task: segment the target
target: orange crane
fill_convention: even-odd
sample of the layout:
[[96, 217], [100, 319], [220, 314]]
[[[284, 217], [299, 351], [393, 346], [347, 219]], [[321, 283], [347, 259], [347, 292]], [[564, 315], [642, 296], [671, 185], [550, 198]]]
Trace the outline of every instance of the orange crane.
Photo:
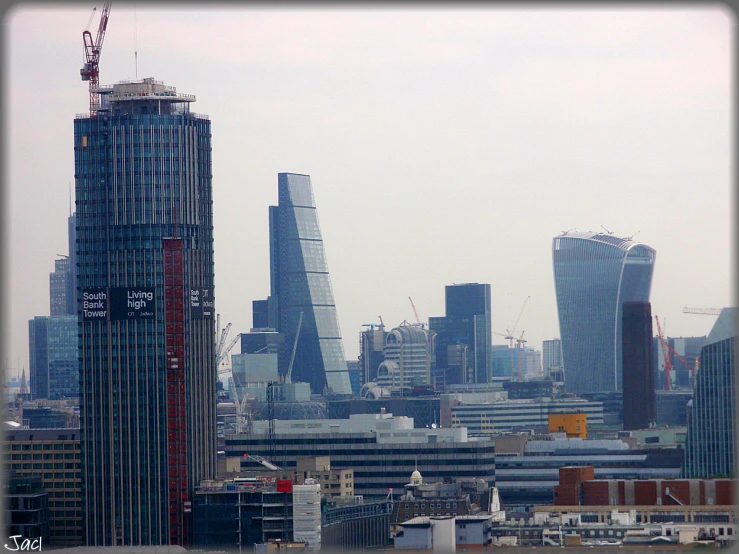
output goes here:
[[657, 314], [655, 317], [658, 333], [658, 338], [662, 347], [662, 351], [664, 362], [664, 390], [669, 391], [671, 388], [670, 373], [673, 367], [670, 357], [670, 346], [664, 335]]
[[[89, 81], [90, 107], [90, 112], [91, 116], [95, 116], [100, 108], [100, 96], [98, 92], [99, 84], [99, 62], [106, 30], [107, 28], [112, 1], [107, 0], [104, 4], [95, 41], [93, 41], [91, 32], [87, 28], [83, 32], [83, 40], [85, 59], [84, 64], [80, 71], [82, 81]], [[92, 20], [91, 16], [88, 27]]]
[[408, 297], [412, 307], [416, 320], [416, 325], [418, 326], [422, 326], [417, 310], [414, 303], [413, 302], [412, 298], [410, 296]]

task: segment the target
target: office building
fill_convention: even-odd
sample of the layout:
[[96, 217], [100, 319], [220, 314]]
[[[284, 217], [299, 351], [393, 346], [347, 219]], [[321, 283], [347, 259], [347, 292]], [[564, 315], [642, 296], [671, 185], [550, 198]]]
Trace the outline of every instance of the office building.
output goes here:
[[49, 494], [43, 489], [40, 476], [22, 475], [10, 473], [8, 481], [4, 487], [4, 500], [5, 530], [8, 538], [4, 545], [5, 549], [13, 551], [22, 550], [41, 550], [44, 544], [49, 538], [49, 515], [48, 500]]
[[48, 332], [49, 316], [37, 316], [29, 321], [29, 364], [30, 392], [32, 399], [49, 398], [49, 379], [48, 356]]
[[354, 468], [354, 493], [365, 497], [386, 498], [390, 489], [402, 490], [410, 474], [417, 468], [430, 481], [454, 477], [483, 479], [490, 487], [495, 485], [495, 452], [493, 443], [485, 439], [469, 439], [465, 428], [415, 428], [411, 417], [395, 417], [391, 414], [363, 414], [340, 420], [324, 419], [312, 420], [274, 421], [274, 442], [268, 439], [269, 421], [254, 421], [252, 434], [228, 435], [225, 439], [225, 450], [227, 458], [237, 457], [241, 460], [244, 454], [263, 456], [286, 471], [296, 470], [298, 458], [309, 456], [331, 456], [331, 466]]
[[548, 429], [550, 414], [573, 413], [585, 413], [589, 426], [603, 425], [603, 405], [598, 402], [591, 402], [580, 399], [563, 399], [539, 398], [537, 399], [504, 400], [481, 403], [473, 403], [459, 402], [451, 408], [451, 425], [454, 427], [465, 426], [470, 434], [488, 434], [499, 431], [539, 429], [543, 430]]
[[310, 177], [291, 173], [279, 173], [278, 178], [278, 206], [270, 206], [270, 238], [271, 294], [268, 302], [275, 303], [277, 316], [277, 331], [284, 334], [285, 341], [279, 352], [279, 372], [284, 376], [292, 362], [292, 382], [300, 381], [309, 383], [314, 394], [321, 394], [328, 390], [335, 394], [351, 394], [351, 388], [323, 242]]
[[361, 330], [360, 337], [360, 344], [359, 365], [361, 385], [376, 381], [379, 366], [384, 360], [384, 352], [385, 338], [387, 334], [383, 325], [368, 324], [369, 329]]
[[733, 476], [735, 471], [736, 419], [735, 389], [736, 385], [737, 327], [737, 308], [724, 308], [718, 318], [701, 351], [700, 364], [689, 419], [682, 476], [688, 478], [712, 478], [718, 476]]
[[492, 377], [491, 290], [489, 284], [468, 283], [445, 286], [445, 317], [429, 317], [429, 330], [436, 335], [436, 373], [442, 376], [443, 382], [439, 384], [476, 383], [489, 383]]
[[552, 339], [543, 341], [542, 354], [542, 369], [544, 377], [550, 377], [555, 381], [559, 381], [558, 377], [563, 373], [563, 367], [561, 345], [561, 339]]
[[[6, 429], [3, 448], [5, 457], [4, 468], [6, 475], [14, 472], [18, 477], [38, 479], [42, 491], [47, 491], [46, 514], [43, 520], [49, 531], [42, 546], [79, 546], [84, 544], [81, 483], [80, 437], [79, 428], [55, 429]], [[24, 537], [33, 536], [23, 532]]]
[[651, 305], [647, 302], [628, 302], [623, 304], [622, 331], [623, 389], [623, 430], [645, 429], [654, 424], [656, 419], [655, 390], [652, 347], [653, 343]]
[[419, 325], [414, 325], [404, 322], [386, 334], [383, 350], [383, 360], [377, 369], [377, 375], [375, 380], [378, 386], [388, 389], [392, 392], [430, 384], [432, 363], [432, 358], [434, 354], [434, 336], [426, 329]]
[[642, 301], [648, 303], [656, 254], [654, 249], [642, 243], [605, 234], [567, 232], [553, 238], [553, 258], [555, 287], [558, 311], [566, 392], [578, 394], [588, 392], [622, 391], [622, 307], [625, 302]]
[[216, 475], [216, 371], [214, 365], [214, 287], [211, 150], [210, 120], [189, 110], [196, 98], [149, 78], [101, 88], [101, 108], [92, 114], [77, 115], [74, 125], [77, 248], [80, 320], [81, 391], [80, 395], [84, 508], [86, 519], [86, 543], [90, 546], [189, 544], [191, 504], [195, 484]]
[[66, 256], [59, 259], [55, 260], [55, 270], [49, 275], [50, 289], [50, 314], [51, 316], [68, 314], [68, 295], [70, 291], [70, 259]]

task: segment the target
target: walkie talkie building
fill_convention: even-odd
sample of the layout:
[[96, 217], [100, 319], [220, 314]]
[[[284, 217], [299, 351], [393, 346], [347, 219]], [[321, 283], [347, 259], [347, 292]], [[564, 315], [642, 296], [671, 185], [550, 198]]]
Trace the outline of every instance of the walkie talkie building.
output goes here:
[[656, 254], [654, 249], [642, 243], [616, 237], [609, 234], [567, 232], [553, 238], [553, 263], [566, 391], [576, 393], [622, 391], [622, 311], [624, 302], [648, 302]]
[[88, 546], [188, 544], [190, 509], [195, 484], [216, 477], [216, 450], [213, 291], [214, 281], [210, 120], [190, 112], [189, 105], [195, 98], [151, 79], [117, 84], [102, 91], [102, 106], [96, 113], [78, 116], [74, 123], [76, 202], [77, 303], [80, 339], [80, 412], [83, 495]]

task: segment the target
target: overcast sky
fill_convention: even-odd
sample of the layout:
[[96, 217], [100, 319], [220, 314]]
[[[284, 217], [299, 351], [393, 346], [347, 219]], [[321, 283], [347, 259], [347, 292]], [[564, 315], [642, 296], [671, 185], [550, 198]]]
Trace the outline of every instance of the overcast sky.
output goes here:
[[[347, 359], [356, 359], [362, 323], [378, 323], [378, 313], [390, 327], [415, 319], [408, 297], [412, 297], [422, 322], [444, 314], [444, 286], [457, 282], [491, 283], [493, 330], [505, 334], [530, 296], [517, 328], [539, 350], [543, 340], [559, 337], [551, 254], [552, 238], [563, 230], [608, 231], [640, 240], [658, 251], [650, 301], [671, 336], [707, 335], [716, 318], [682, 313], [684, 305], [717, 308], [732, 304], [732, 69], [733, 13], [713, 6], [636, 8], [633, 4], [603, 8], [482, 5], [461, 9], [442, 5], [410, 5], [389, 10], [387, 5], [259, 5], [113, 4], [100, 64], [101, 84], [151, 76], [197, 98], [192, 111], [209, 115], [212, 122], [216, 303], [222, 322], [233, 322], [231, 337], [252, 327], [251, 302], [269, 294], [268, 207], [277, 203], [277, 172], [311, 174]], [[6, 361], [11, 374], [28, 365], [28, 319], [49, 313], [49, 277], [57, 254], [68, 254], [66, 226], [70, 183], [74, 184], [73, 118], [88, 109], [87, 83], [81, 81], [82, 36], [95, 4], [19, 6], [4, 15], [4, 105], [6, 209]], [[95, 35], [102, 1], [91, 27]]]

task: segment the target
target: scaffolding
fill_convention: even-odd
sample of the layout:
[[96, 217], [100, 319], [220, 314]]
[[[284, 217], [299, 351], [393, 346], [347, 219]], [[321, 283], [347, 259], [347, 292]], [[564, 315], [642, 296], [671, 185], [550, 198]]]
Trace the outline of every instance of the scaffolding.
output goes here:
[[167, 401], [169, 501], [170, 544], [184, 546], [187, 542], [188, 531], [185, 516], [186, 506], [188, 506], [188, 492], [186, 416], [185, 367], [185, 339], [183, 251], [181, 238], [164, 238], [164, 282]]

